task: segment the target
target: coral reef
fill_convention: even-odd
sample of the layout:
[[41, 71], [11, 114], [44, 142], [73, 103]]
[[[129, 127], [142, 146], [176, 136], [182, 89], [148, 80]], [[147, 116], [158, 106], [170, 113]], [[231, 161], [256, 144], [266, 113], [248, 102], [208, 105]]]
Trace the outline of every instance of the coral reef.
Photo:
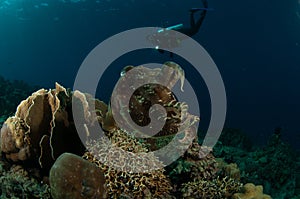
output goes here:
[[269, 195], [263, 194], [263, 187], [261, 185], [255, 186], [255, 185], [251, 183], [248, 183], [244, 185], [242, 189], [242, 193], [235, 193], [232, 198], [235, 199], [271, 199], [271, 197]]
[[218, 167], [220, 172], [223, 176], [227, 176], [237, 181], [240, 181], [241, 175], [240, 169], [238, 167], [236, 163], [229, 163], [231, 164], [226, 163], [223, 159], [219, 158], [216, 158], [217, 164], [218, 162]]
[[12, 81], [4, 79], [1, 75], [0, 78], [0, 128], [6, 119], [8, 117], [15, 112], [17, 106], [21, 101], [22, 100], [27, 98], [33, 91], [37, 90], [37, 87], [33, 86], [31, 86], [23, 81], [17, 80]]
[[[246, 151], [252, 149], [247, 139], [241, 132], [233, 129], [225, 130], [213, 152], [211, 148], [199, 144], [194, 123], [199, 122], [199, 117], [188, 113], [188, 106], [183, 102], [179, 102], [171, 91], [177, 81], [181, 79], [181, 89], [183, 85], [184, 72], [177, 63], [167, 62], [160, 68], [152, 69], [141, 66], [139, 71], [133, 70], [134, 66], [129, 66], [124, 69], [119, 82], [121, 87], [116, 87], [117, 92], [112, 95], [111, 103], [107, 105], [103, 102], [94, 98], [90, 95], [79, 91], [69, 91], [57, 83], [55, 89], [40, 89], [20, 103], [15, 114], [7, 119], [1, 129], [0, 151], [2, 155], [0, 165], [1, 198], [155, 198], [246, 198], [271, 198], [263, 193], [263, 187], [252, 184], [247, 184], [241, 189], [243, 183], [251, 182], [263, 185], [266, 192], [277, 198], [290, 198], [299, 196], [300, 163], [293, 165], [291, 149], [280, 139], [280, 131], [276, 131], [270, 140], [267, 147], [253, 151]], [[151, 113], [160, 118], [162, 108], [166, 111], [164, 127], [157, 134], [151, 137], [139, 127], [149, 126], [153, 127]], [[166, 149], [165, 155], [171, 159], [184, 150], [170, 165], [166, 166], [161, 156], [156, 156], [155, 151], [162, 148]], [[151, 82], [137, 88], [126, 86], [125, 81], [129, 73], [129, 82]], [[128, 107], [125, 100], [127, 93], [133, 93], [130, 98]], [[115, 117], [124, 117], [120, 124]], [[113, 112], [113, 105], [117, 106], [117, 112]], [[159, 103], [159, 108], [149, 109]], [[79, 139], [79, 131], [84, 133]], [[75, 128], [75, 122], [81, 124]], [[174, 138], [178, 141], [172, 144]], [[75, 110], [76, 117], [72, 116]], [[147, 137], [135, 137], [142, 135]], [[135, 124], [130, 123], [131, 119]], [[160, 85], [161, 80], [164, 84]]]
[[[143, 157], [142, 153], [148, 151], [145, 146], [121, 130], [115, 130], [112, 134], [108, 135], [112, 143], [110, 145], [107, 141], [103, 139], [90, 143], [88, 148], [89, 150], [83, 157], [91, 162], [95, 163], [104, 173], [106, 181], [106, 187], [108, 198], [117, 198], [121, 197], [132, 198], [168, 198], [170, 193], [171, 187], [170, 182], [164, 174], [164, 170], [158, 168], [162, 167], [162, 163], [153, 155], [150, 159]], [[158, 170], [147, 172], [135, 172], [138, 168], [133, 167], [134, 164], [145, 169], [145, 171], [149, 170], [149, 167], [154, 167]]]
[[210, 181], [204, 180], [199, 180], [186, 183], [184, 183], [181, 189], [182, 194], [182, 198], [189, 198], [208, 199], [212, 199], [210, 198], [218, 199], [231, 198], [231, 196], [235, 193], [240, 190], [241, 186], [241, 184], [230, 178], [224, 177], [225, 178], [221, 178], [217, 178]]
[[296, 167], [294, 175], [295, 175], [295, 195], [299, 195], [300, 198], [300, 157], [298, 156], [296, 164]]
[[57, 83], [56, 88], [48, 91], [44, 89], [41, 89], [35, 92], [29, 97], [20, 103], [14, 116], [8, 118], [5, 122], [1, 130], [1, 150], [7, 159], [14, 162], [23, 161], [34, 163], [34, 164], [38, 162], [42, 168], [48, 171], [57, 157], [64, 152], [70, 152], [83, 155], [84, 148], [76, 132], [75, 127], [71, 120], [68, 112], [69, 108], [70, 98], [68, 91]]
[[[84, 149], [78, 137], [72, 116], [72, 110], [79, 114], [80, 122], [86, 135], [86, 140], [95, 140], [90, 148], [94, 153], [86, 153], [86, 158], [100, 167], [105, 174], [106, 182], [105, 190], [107, 191], [109, 196], [132, 197], [136, 198], [143, 197], [167, 197], [171, 189], [170, 183], [168, 179], [164, 174], [163, 165], [153, 154], [144, 158], [141, 154], [146, 154], [152, 147], [150, 142], [144, 141], [140, 142], [118, 127], [115, 122], [111, 111], [108, 106], [98, 100], [94, 99], [89, 95], [76, 91], [71, 92], [56, 83], [56, 88], [47, 90], [41, 89], [35, 92], [25, 100], [20, 103], [14, 116], [8, 118], [1, 130], [1, 152], [5, 158], [15, 164], [25, 164], [29, 170], [32, 167], [41, 169], [45, 172], [41, 175], [47, 175], [48, 171], [52, 167], [50, 179], [54, 197], [61, 197], [56, 195], [61, 185], [53, 182], [57, 167], [52, 165], [59, 155], [65, 152], [70, 152], [75, 154], [82, 155]], [[158, 138], [175, 134], [179, 131], [177, 127], [181, 122], [184, 126], [181, 132], [186, 132], [182, 138], [182, 142], [186, 141], [192, 135], [190, 127], [199, 120], [197, 116], [192, 116], [187, 113], [187, 106], [178, 102], [169, 89], [175, 84], [178, 79], [183, 80], [183, 71], [176, 63], [168, 62], [160, 69], [149, 69], [142, 66], [142, 70], [151, 72], [153, 80], [163, 79], [166, 83], [167, 87], [162, 87], [157, 84], [146, 85], [136, 92], [131, 101], [132, 105], [130, 112], [135, 122], [146, 122], [138, 115], [145, 114], [150, 114], [139, 103], [144, 100], [150, 102], [149, 106], [159, 102], [167, 111], [167, 121], [164, 129], [158, 134]], [[98, 161], [98, 159], [102, 160], [101, 149], [105, 155], [104, 158], [111, 160], [110, 163], [117, 164], [118, 159], [111, 158], [121, 154], [118, 152], [123, 149], [131, 154], [138, 153], [133, 159], [127, 158], [131, 161], [135, 161], [138, 167], [145, 168], [145, 172], [139, 173], [133, 173], [127, 169], [134, 169], [130, 163], [124, 167], [128, 171], [115, 169], [110, 164], [106, 165]], [[99, 123], [107, 135], [116, 147], [120, 150], [112, 151], [107, 151], [107, 143], [102, 140], [96, 140], [97, 136], [93, 130], [93, 125], [97, 125]], [[60, 158], [56, 164], [61, 164], [62, 170], [66, 165], [62, 163]], [[70, 170], [70, 176], [74, 176], [77, 170]], [[83, 177], [76, 179], [70, 179], [78, 182], [83, 181]], [[122, 98], [122, 92], [120, 92], [116, 99]], [[146, 168], [154, 167], [154, 171], [150, 171]], [[93, 109], [95, 104], [96, 111]], [[120, 112], [125, 111], [121, 108]], [[153, 93], [150, 95], [146, 93]], [[186, 120], [179, 120], [182, 118]], [[162, 98], [154, 97], [158, 96]]]
[[192, 143], [192, 144], [180, 159], [173, 163], [167, 167], [168, 174], [174, 183], [175, 181], [177, 185], [190, 181], [190, 179], [197, 180], [212, 180], [216, 175], [219, 169], [216, 161], [214, 157], [211, 153], [204, 157], [200, 157], [199, 153], [201, 148], [201, 146], [197, 143], [196, 138]]
[[41, 198], [45, 199], [49, 199], [51, 198], [49, 185], [43, 184], [37, 179], [32, 177], [32, 175], [20, 165], [8, 165], [1, 161], [0, 162], [0, 182], [1, 186], [0, 193], [0, 198], [6, 199], [7, 198], [16, 198], [33, 199], [37, 199]]
[[230, 146], [241, 149], [247, 150], [251, 150], [252, 146], [253, 146], [250, 139], [241, 131], [243, 130], [232, 128], [224, 128], [219, 139], [220, 143], [221, 141], [223, 145]]
[[54, 199], [68, 198], [77, 199], [102, 198], [106, 198], [105, 193], [104, 184], [105, 182], [103, 173], [93, 164], [83, 159], [79, 156], [72, 154], [68, 153], [64, 153], [57, 159], [51, 169], [49, 178], [51, 190], [51, 194]]
[[[180, 129], [183, 134], [182, 143], [190, 139], [196, 132], [192, 127], [200, 118], [187, 113], [188, 106], [183, 103], [178, 102], [170, 89], [180, 78], [182, 81], [183, 70], [176, 64], [172, 62], [168, 62], [160, 68], [152, 69], [140, 66], [138, 71], [131, 70], [134, 67], [127, 67], [126, 73], [133, 72], [128, 76], [123, 74], [118, 84], [115, 88], [117, 94], [112, 96], [111, 103], [117, 106], [118, 111], [114, 113], [116, 118], [121, 118], [121, 126], [125, 126], [126, 130], [119, 127], [112, 117], [112, 110], [108, 108], [104, 118], [99, 118], [106, 135], [110, 140], [108, 141], [103, 138], [90, 142], [88, 146], [89, 152], [83, 157], [97, 164], [105, 174], [107, 184], [108, 196], [114, 198], [122, 196], [132, 198], [142, 198], [149, 197], [153, 198], [168, 197], [171, 189], [170, 182], [164, 174], [163, 163], [153, 154], [148, 152], [163, 147], [162, 142], [166, 137], [174, 135], [179, 132], [179, 124], [185, 127]], [[140, 126], [150, 125], [149, 109], [155, 104], [160, 104], [166, 111], [166, 119], [163, 128], [152, 138], [141, 139], [137, 140], [129, 133], [136, 132], [135, 136], [145, 134], [146, 132], [138, 130], [135, 125], [131, 125], [130, 119]], [[153, 82], [150, 84], [145, 84], [135, 90], [134, 86], [127, 85], [126, 81], [133, 82]], [[129, 107], [123, 101], [130, 92], [134, 92], [129, 101]], [[165, 86], [158, 85], [157, 81], [165, 81]], [[125, 116], [129, 112], [128, 118]], [[160, 112], [157, 108], [155, 111]], [[147, 74], [146, 79], [144, 74]], [[167, 155], [172, 156], [172, 154]]]
[[[167, 167], [167, 172], [172, 182], [175, 185], [174, 190], [178, 189], [176, 194], [181, 196], [179, 198], [214, 198], [218, 199], [229, 198], [241, 188], [241, 184], [238, 179], [234, 179], [235, 175], [231, 176], [228, 167], [225, 163], [221, 164], [219, 162], [211, 153], [205, 156], [201, 155], [201, 150], [206, 150], [211, 151], [210, 148], [201, 147], [198, 143], [196, 138], [192, 144], [182, 157], [171, 165]], [[233, 168], [237, 169], [236, 167]]]
[[263, 185], [265, 193], [271, 195], [273, 199], [292, 198], [296, 194], [297, 188], [296, 168], [297, 164], [295, 164], [296, 155], [290, 146], [281, 140], [281, 130], [276, 128], [274, 133], [271, 137], [266, 147], [260, 148], [250, 151], [230, 146], [226, 146], [222, 144], [222, 139], [214, 149], [214, 154], [216, 157], [220, 157], [229, 163], [236, 163], [241, 171], [240, 174], [241, 182], [246, 183], [250, 182]]

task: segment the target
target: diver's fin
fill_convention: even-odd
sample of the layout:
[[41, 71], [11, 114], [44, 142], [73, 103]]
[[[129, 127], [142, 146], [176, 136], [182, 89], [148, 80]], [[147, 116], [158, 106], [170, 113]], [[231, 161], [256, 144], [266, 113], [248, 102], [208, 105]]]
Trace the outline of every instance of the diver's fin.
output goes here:
[[191, 7], [190, 12], [194, 13], [201, 10], [212, 11], [215, 9], [211, 8], [192, 8]]
[[157, 49], [159, 53], [163, 54], [165, 51], [161, 49], [157, 48], [159, 49]]

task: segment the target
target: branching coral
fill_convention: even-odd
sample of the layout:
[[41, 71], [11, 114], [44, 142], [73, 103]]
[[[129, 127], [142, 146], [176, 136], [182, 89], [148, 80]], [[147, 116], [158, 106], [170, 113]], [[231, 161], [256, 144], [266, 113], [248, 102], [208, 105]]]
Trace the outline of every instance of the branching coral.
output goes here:
[[[104, 173], [106, 181], [106, 189], [110, 198], [126, 197], [129, 198], [167, 198], [171, 189], [170, 182], [164, 174], [164, 170], [158, 168], [162, 167], [162, 163], [154, 156], [151, 158], [143, 158], [142, 154], [134, 155], [138, 153], [144, 153], [148, 151], [143, 145], [133, 138], [129, 136], [124, 132], [120, 130], [116, 130], [109, 136], [112, 144], [108, 144], [106, 140], [102, 139], [90, 143], [88, 148], [90, 152], [85, 154], [84, 158], [96, 164]], [[137, 173], [135, 172], [137, 168], [133, 168], [133, 164], [139, 166], [145, 169], [145, 171], [151, 167], [157, 168], [157, 170], [149, 172], [143, 172]], [[113, 145], [116, 148], [112, 148]]]
[[215, 198], [213, 199], [218, 199], [231, 198], [232, 195], [240, 190], [241, 186], [242, 185], [238, 182], [230, 178], [226, 177], [222, 178], [217, 178], [210, 181], [204, 180], [199, 180], [183, 184], [182, 188], [181, 189], [182, 194], [182, 198], [191, 198], [208, 199]]

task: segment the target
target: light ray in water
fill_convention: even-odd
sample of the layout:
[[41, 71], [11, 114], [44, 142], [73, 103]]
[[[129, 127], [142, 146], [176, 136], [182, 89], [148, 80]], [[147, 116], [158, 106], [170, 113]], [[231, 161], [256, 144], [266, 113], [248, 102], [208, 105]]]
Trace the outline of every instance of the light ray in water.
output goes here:
[[47, 3], [41, 3], [40, 6], [47, 7], [50, 5]]

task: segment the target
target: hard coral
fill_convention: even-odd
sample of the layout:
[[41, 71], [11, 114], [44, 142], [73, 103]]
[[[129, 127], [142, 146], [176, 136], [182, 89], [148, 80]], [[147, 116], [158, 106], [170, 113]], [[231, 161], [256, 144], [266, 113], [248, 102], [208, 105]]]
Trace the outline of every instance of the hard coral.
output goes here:
[[182, 198], [189, 198], [210, 199], [218, 199], [231, 198], [232, 195], [236, 192], [240, 190], [241, 184], [238, 182], [230, 178], [224, 177], [226, 178], [217, 178], [210, 181], [203, 180], [199, 180], [183, 184], [182, 188], [181, 189], [182, 194]]
[[230, 163], [234, 162], [237, 163], [241, 171], [241, 181], [245, 183], [251, 182], [255, 184], [259, 184], [264, 186], [264, 191], [268, 194], [277, 199], [286, 198], [291, 198], [297, 193], [295, 192], [297, 185], [295, 175], [296, 171], [296, 167], [295, 160], [297, 156], [292, 148], [286, 143], [281, 139], [280, 133], [280, 129], [275, 129], [275, 131], [268, 143], [268, 145], [262, 148], [258, 148], [253, 151], [245, 151], [238, 148], [232, 147], [223, 146], [214, 148], [215, 155], [221, 157], [226, 161]]
[[[191, 145], [181, 158], [167, 167], [168, 174], [170, 175], [170, 178], [180, 186], [180, 184], [190, 182], [191, 178], [193, 181], [204, 180], [208, 181], [213, 179], [217, 177], [216, 175], [219, 169], [216, 161], [214, 157], [210, 152], [205, 157], [201, 157], [200, 153], [201, 147], [198, 143], [195, 137]], [[203, 145], [202, 148], [206, 148]]]
[[221, 170], [222, 170], [214, 157], [211, 153], [205, 154], [203, 150], [210, 150], [212, 149], [203, 146], [201, 147], [197, 142], [197, 137], [193, 143], [183, 156], [176, 162], [169, 166], [169, 173], [170, 177], [175, 184], [180, 188], [179, 192], [180, 192], [182, 198], [199, 198], [203, 199], [206, 198], [208, 199], [213, 198], [218, 199], [229, 198], [240, 189], [241, 185], [238, 180], [231, 178], [227, 175], [224, 174], [220, 176]]
[[[56, 88], [47, 90], [41, 89], [35, 92], [25, 100], [20, 103], [14, 116], [7, 119], [1, 130], [1, 150], [7, 159], [15, 162], [20, 161], [33, 160], [33, 162], [40, 165], [44, 170], [48, 171], [58, 156], [65, 152], [71, 152], [80, 155], [84, 153], [84, 147], [77, 133], [72, 116], [72, 99], [76, 103], [76, 108], [81, 110], [79, 115], [82, 119], [83, 124], [92, 125], [94, 121], [98, 122], [97, 117], [88, 116], [92, 102], [93, 104], [97, 101], [96, 105], [102, 109], [101, 102], [91, 98], [90, 95], [85, 94], [75, 91], [74, 94], [64, 88], [60, 85], [56, 83]], [[101, 111], [96, 114], [99, 115]]]
[[211, 152], [211, 148], [199, 145], [196, 137], [192, 144], [180, 159], [175, 162], [171, 165], [167, 167], [167, 171], [172, 181], [175, 185], [174, 189], [177, 193], [181, 195], [181, 198], [195, 198], [208, 199], [213, 198], [218, 199], [231, 198], [232, 195], [240, 190], [241, 184], [239, 181], [239, 171], [236, 165], [230, 165], [230, 167], [222, 166], [214, 157]]
[[51, 187], [51, 194], [54, 199], [68, 198], [77, 199], [105, 198], [104, 180], [104, 176], [100, 169], [93, 164], [83, 159], [79, 156], [74, 155], [69, 153], [64, 153], [58, 158], [51, 169], [49, 178]]
[[49, 186], [47, 184], [43, 184], [39, 181], [36, 179], [31, 177], [30, 175], [22, 166], [18, 165], [13, 165], [9, 167], [11, 168], [5, 168], [4, 164], [1, 160], [0, 163], [0, 182], [1, 186], [0, 193], [0, 197], [1, 199], [10, 198], [20, 198], [41, 199], [39, 198], [49, 199], [51, 198]]
[[263, 194], [263, 186], [260, 185], [256, 186], [255, 185], [251, 183], [246, 183], [242, 189], [242, 193], [235, 193], [232, 198], [235, 199], [271, 199], [271, 197], [269, 195]]
[[240, 169], [238, 168], [237, 164], [233, 163], [227, 164], [224, 160], [220, 158], [216, 158], [216, 160], [218, 163], [218, 167], [220, 170], [219, 174], [224, 175], [222, 176], [227, 176], [238, 181], [240, 181], [241, 175]]
[[[86, 153], [83, 157], [94, 163], [104, 172], [106, 183], [107, 195], [111, 198], [127, 197], [128, 198], [167, 198], [171, 189], [170, 183], [166, 176], [163, 174], [164, 170], [160, 168], [164, 165], [154, 156], [150, 156], [150, 158], [144, 158], [141, 154], [148, 151], [144, 146], [135, 139], [128, 135], [120, 129], [109, 133], [111, 145], [103, 139], [91, 142], [88, 148], [90, 152]], [[158, 170], [146, 172], [150, 168], [156, 168]], [[145, 172], [135, 172], [141, 169], [144, 168]], [[132, 165], [137, 165], [141, 168], [136, 168]]]
[[27, 130], [28, 129], [24, 123], [20, 118], [16, 117], [11, 117], [7, 119], [7, 120], [4, 124], [1, 129], [1, 151], [5, 153], [6, 153], [6, 158], [10, 159], [14, 161], [23, 160], [25, 160], [31, 155], [29, 147], [24, 138], [24, 136]]
[[[196, 131], [194, 125], [200, 118], [187, 113], [188, 107], [185, 103], [178, 102], [171, 90], [177, 81], [181, 79], [181, 88], [183, 85], [184, 73], [181, 67], [175, 63], [171, 62], [167, 62], [160, 68], [153, 69], [141, 66], [136, 70], [131, 66], [125, 68], [119, 81], [111, 98], [111, 103], [104, 118], [99, 118], [102, 128], [109, 140], [102, 137], [93, 141], [90, 141], [88, 147], [89, 152], [84, 155], [85, 158], [95, 163], [102, 169], [105, 174], [109, 198], [110, 197], [116, 198], [122, 196], [132, 198], [139, 198], [152, 197], [150, 198], [168, 197], [171, 189], [170, 183], [164, 174], [163, 163], [151, 152], [163, 147], [167, 156], [171, 159], [182, 150], [186, 150], [196, 135]], [[143, 136], [148, 134], [136, 126], [147, 126], [154, 127], [150, 122], [150, 113], [160, 114], [161, 109], [149, 109], [156, 104], [160, 104], [159, 108], [164, 108], [166, 112], [165, 122], [163, 128], [154, 137], [136, 140], [133, 135]], [[166, 146], [176, 133], [180, 133], [181, 139], [177, 138], [179, 145], [171, 144]], [[133, 93], [129, 102], [129, 108], [125, 98], [131, 93]], [[127, 82], [143, 85], [136, 88]], [[114, 117], [110, 108], [116, 106]], [[132, 124], [132, 119], [135, 124]]]

